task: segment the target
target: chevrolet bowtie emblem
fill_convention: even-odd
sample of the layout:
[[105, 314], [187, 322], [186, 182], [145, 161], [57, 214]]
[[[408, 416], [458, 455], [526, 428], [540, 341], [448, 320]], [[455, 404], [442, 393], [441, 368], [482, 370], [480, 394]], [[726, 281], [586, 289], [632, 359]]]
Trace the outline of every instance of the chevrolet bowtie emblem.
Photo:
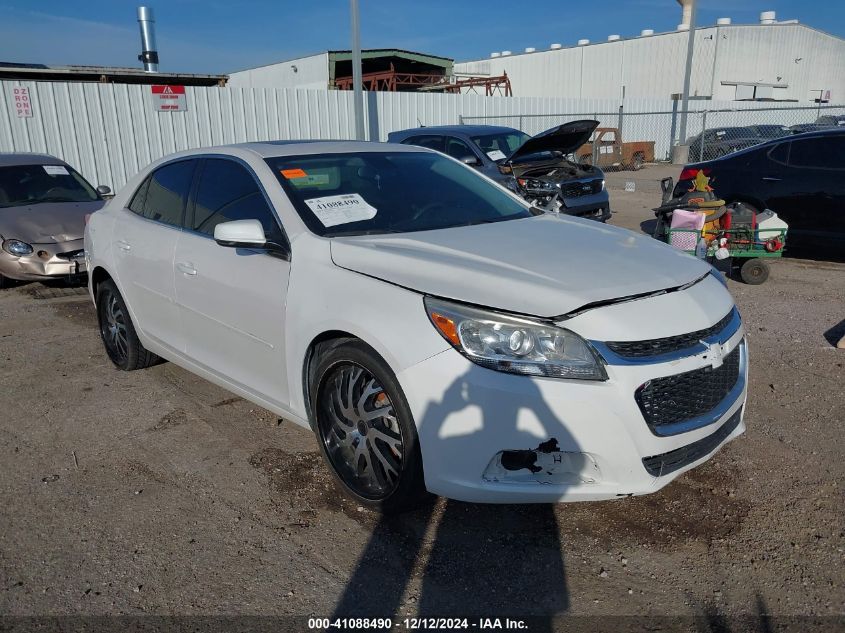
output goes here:
[[712, 368], [716, 369], [722, 366], [724, 358], [724, 352], [722, 344], [716, 343], [709, 344], [705, 343], [708, 347], [708, 351], [706, 357], [710, 362]]

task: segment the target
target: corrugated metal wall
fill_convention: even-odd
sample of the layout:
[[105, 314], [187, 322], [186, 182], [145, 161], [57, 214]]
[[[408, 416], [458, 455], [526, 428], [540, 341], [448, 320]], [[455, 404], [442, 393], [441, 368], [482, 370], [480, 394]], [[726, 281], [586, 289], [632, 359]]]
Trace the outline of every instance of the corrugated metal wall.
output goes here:
[[[345, 91], [245, 88], [186, 87], [187, 112], [155, 112], [149, 86], [114, 84], [0, 81], [0, 152], [46, 152], [68, 161], [95, 185], [104, 184], [116, 190], [141, 169], [157, 158], [185, 149], [258, 140], [321, 138], [326, 139], [350, 139], [354, 137], [353, 92]], [[577, 99], [381, 92], [365, 94], [365, 119], [368, 138], [385, 141], [389, 132], [412, 127], [469, 123], [508, 125], [534, 134], [572, 119], [597, 117], [603, 126], [618, 126], [620, 99]], [[667, 157], [671, 143], [673, 101], [664, 99], [626, 99], [622, 138], [629, 140], [655, 140], [658, 159]], [[772, 122], [790, 124], [815, 121], [816, 109], [753, 111], [758, 108], [772, 108], [772, 103], [741, 104], [752, 111], [710, 113], [706, 127]], [[28, 86], [32, 102], [32, 118], [18, 118], [13, 107], [13, 87]], [[698, 110], [736, 107], [736, 102], [693, 101], [690, 108]], [[690, 114], [688, 136], [699, 133], [705, 121], [701, 114]]]
[[[646, 37], [634, 37], [611, 42], [595, 42], [586, 46], [570, 46], [555, 50], [546, 50], [454, 64], [455, 73], [500, 75], [507, 71], [515, 96], [531, 95], [556, 97], [571, 96], [587, 98], [620, 98], [624, 89], [627, 98], [667, 98], [683, 89], [688, 32], [669, 32]], [[734, 99], [736, 83], [779, 85], [776, 98], [796, 100], [806, 106], [823, 89], [831, 90], [835, 99], [841, 101], [845, 96], [845, 75], [842, 71], [842, 61], [845, 56], [845, 40], [802, 24], [703, 26], [696, 30], [690, 94], [715, 99]]]

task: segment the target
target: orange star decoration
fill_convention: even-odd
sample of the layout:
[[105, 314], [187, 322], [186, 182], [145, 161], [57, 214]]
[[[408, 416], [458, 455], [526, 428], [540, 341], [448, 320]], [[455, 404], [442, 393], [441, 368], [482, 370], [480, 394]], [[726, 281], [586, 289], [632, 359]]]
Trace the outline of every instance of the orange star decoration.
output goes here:
[[713, 189], [709, 184], [710, 179], [704, 174], [703, 170], [699, 170], [693, 182], [693, 186], [689, 191], [696, 191], [700, 192], [713, 191]]

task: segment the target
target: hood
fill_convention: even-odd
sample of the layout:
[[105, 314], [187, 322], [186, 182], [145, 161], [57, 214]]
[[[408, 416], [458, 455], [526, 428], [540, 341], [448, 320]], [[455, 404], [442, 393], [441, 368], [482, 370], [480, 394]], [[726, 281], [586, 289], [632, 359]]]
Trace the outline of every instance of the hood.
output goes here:
[[710, 268], [707, 264], [650, 237], [589, 220], [551, 214], [516, 220], [401, 235], [341, 237], [331, 239], [332, 258], [336, 265], [421, 292], [464, 302], [522, 314], [549, 317], [564, 315], [588, 304], [678, 287], [702, 277]]
[[0, 234], [6, 239], [17, 239], [33, 244], [62, 243], [82, 239], [85, 225], [85, 215], [92, 213], [104, 205], [104, 201], [92, 201], [90, 202], [53, 202], [22, 206], [0, 208]]
[[589, 140], [590, 136], [600, 123], [594, 120], [580, 120], [564, 124], [541, 133], [527, 140], [508, 157], [507, 161], [544, 151], [558, 151], [564, 154], [568, 154], [574, 151]]

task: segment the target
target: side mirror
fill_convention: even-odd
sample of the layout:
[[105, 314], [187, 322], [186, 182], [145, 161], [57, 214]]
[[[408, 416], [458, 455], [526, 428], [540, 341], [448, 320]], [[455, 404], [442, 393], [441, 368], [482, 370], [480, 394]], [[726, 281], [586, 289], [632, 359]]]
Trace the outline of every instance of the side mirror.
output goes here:
[[104, 197], [113, 197], [112, 191], [110, 187], [103, 185], [99, 185], [96, 189], [97, 193]]
[[252, 219], [238, 220], [221, 223], [215, 226], [214, 235], [215, 241], [221, 246], [233, 248], [245, 248], [265, 250], [269, 254], [289, 260], [290, 256], [290, 250], [287, 246], [267, 241], [262, 224], [258, 220]]
[[479, 159], [476, 156], [468, 155], [461, 158], [460, 161], [465, 164], [469, 166], [478, 166], [481, 164]]

